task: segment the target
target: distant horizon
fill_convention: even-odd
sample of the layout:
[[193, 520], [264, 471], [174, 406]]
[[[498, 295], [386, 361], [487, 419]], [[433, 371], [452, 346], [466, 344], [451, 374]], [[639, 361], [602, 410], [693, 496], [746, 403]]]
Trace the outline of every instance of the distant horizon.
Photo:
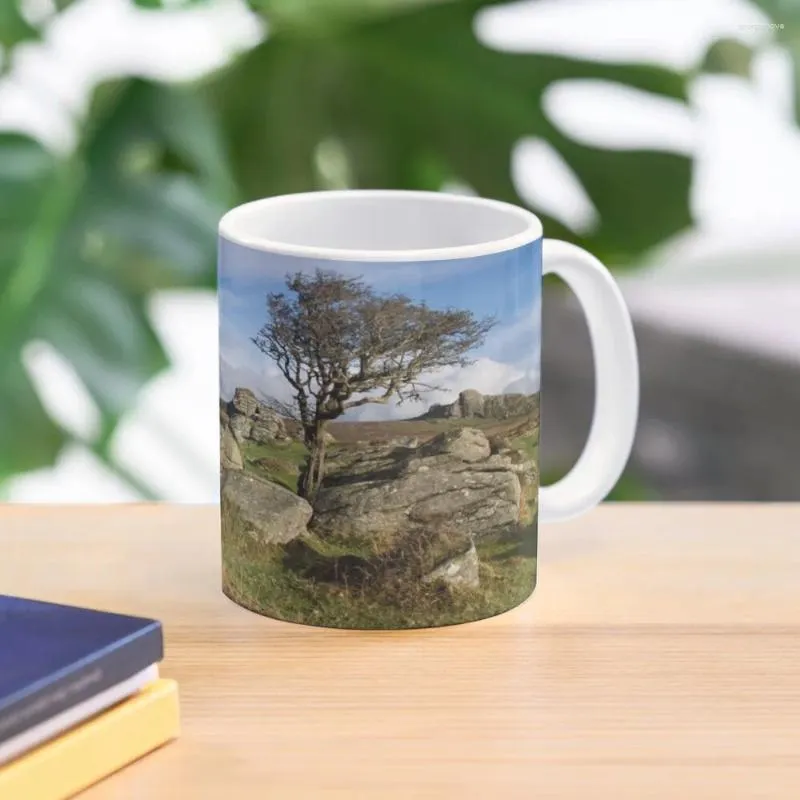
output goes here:
[[[228, 397], [224, 396], [222, 392], [220, 394], [220, 400], [226, 403], [232, 402], [235, 392], [239, 389], [245, 390], [251, 392], [258, 402], [271, 407], [274, 405], [289, 405], [273, 396], [254, 389], [248, 386], [241, 385], [233, 388]], [[530, 397], [540, 394], [540, 389], [530, 392], [506, 392], [493, 394], [480, 392], [481, 396], [521, 396]], [[462, 392], [469, 391], [478, 391], [468, 387], [458, 391], [451, 402], [433, 402], [429, 404], [422, 414], [429, 412], [433, 407], [450, 405], [458, 399]], [[332, 422], [355, 422], [361, 420], [346, 419], [343, 417]], [[406, 419], [415, 419], [421, 415], [419, 413], [412, 417], [402, 417], [396, 419], [399, 421]], [[425, 394], [423, 394], [421, 402], [425, 401]]]

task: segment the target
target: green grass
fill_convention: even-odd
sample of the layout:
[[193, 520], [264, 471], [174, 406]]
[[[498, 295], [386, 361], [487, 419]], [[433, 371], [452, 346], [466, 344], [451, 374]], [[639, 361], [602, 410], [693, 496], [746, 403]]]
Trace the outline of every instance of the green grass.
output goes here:
[[[539, 448], [539, 429], [538, 429], [522, 436], [518, 436], [510, 441], [511, 447], [520, 452], [529, 460], [536, 464], [538, 470]], [[525, 498], [527, 513], [523, 512], [522, 517], [522, 521], [529, 524], [535, 519], [538, 509], [538, 484], [532, 484], [524, 487]]]
[[518, 555], [520, 550], [520, 545], [519, 541], [499, 540], [488, 542], [480, 543], [476, 546], [481, 562], [501, 561]]
[[538, 463], [539, 429], [530, 433], [510, 440], [510, 445], [515, 449], [523, 453], [528, 459]]
[[333, 534], [323, 539], [314, 533], [310, 531], [302, 536], [303, 542], [319, 555], [328, 558], [339, 558], [347, 556], [353, 556], [359, 558], [368, 559], [374, 555], [373, 549], [368, 547], [362, 542], [354, 541], [339, 537]]
[[[307, 457], [308, 451], [302, 443], [295, 440], [266, 443], [247, 443], [243, 451], [246, 470], [282, 486], [293, 492], [297, 492], [299, 473]], [[463, 427], [474, 427], [495, 430], [499, 423], [495, 420], [460, 420], [442, 419], [422, 422], [408, 421], [407, 428], [398, 427], [406, 424], [406, 420], [384, 425], [392, 427], [392, 436], [419, 434], [421, 425], [430, 437], [431, 431], [438, 432]], [[538, 461], [538, 428], [537, 430], [510, 440], [511, 446], [522, 452], [530, 459]], [[328, 453], [333, 454], [337, 448], [354, 449], [364, 443], [351, 439], [342, 442], [328, 445]], [[370, 425], [377, 428], [381, 425], [376, 423], [356, 423], [360, 425]]]
[[529, 429], [536, 425], [528, 414], [502, 420], [490, 418], [436, 418], [424, 420], [415, 419], [405, 420], [349, 422], [335, 421], [328, 426], [330, 431], [340, 443], [353, 443], [361, 441], [374, 441], [387, 440], [398, 437], [415, 436], [424, 441], [444, 431], [465, 427], [476, 428], [485, 432], [487, 436], [496, 435], [510, 435], [525, 428]]
[[[287, 555], [292, 547], [261, 545], [238, 528], [235, 518], [223, 505], [223, 569], [225, 593], [236, 602], [259, 613], [285, 620], [329, 627], [364, 629], [420, 628], [461, 623], [502, 613], [527, 599], [536, 581], [536, 536], [512, 532], [476, 544], [480, 560], [480, 587], [475, 590], [450, 591], [446, 586], [396, 577], [390, 585], [373, 579], [358, 586], [342, 583], [338, 565], [351, 558], [370, 560], [376, 554], [350, 541], [326, 536], [324, 540], [311, 532], [302, 538], [306, 556], [337, 564], [338, 581], [328, 580], [328, 573], [316, 571], [317, 580]], [[247, 445], [244, 452], [245, 469], [296, 492], [299, 472], [307, 456], [307, 449], [297, 441]], [[492, 433], [510, 432], [509, 424], [491, 420], [433, 420], [422, 422], [364, 423], [372, 427], [355, 429], [350, 423], [332, 432], [346, 434], [330, 448], [358, 447], [356, 433], [367, 438], [389, 438], [402, 435], [429, 435], [462, 426], [478, 427]], [[538, 429], [509, 440], [511, 446], [535, 461], [538, 457]], [[526, 490], [529, 513], [522, 518], [531, 522], [536, 509], [537, 486], [532, 485]], [[516, 420], [512, 431], [520, 431]]]
[[297, 492], [300, 469], [304, 463], [308, 452], [303, 444], [294, 440], [284, 442], [272, 442], [268, 444], [248, 443], [245, 448], [244, 453], [245, 467], [247, 471], [279, 484], [293, 492]]
[[222, 551], [224, 592], [234, 601], [254, 611], [283, 620], [329, 627], [364, 629], [420, 628], [461, 623], [498, 614], [516, 606], [530, 595], [536, 580], [536, 558], [520, 553], [519, 547], [499, 545], [481, 547], [480, 588], [475, 591], [452, 593], [442, 586], [417, 582], [387, 587], [354, 588], [338, 583], [324, 583], [303, 577], [285, 566], [283, 547], [262, 545], [237, 529], [235, 519], [223, 509]]

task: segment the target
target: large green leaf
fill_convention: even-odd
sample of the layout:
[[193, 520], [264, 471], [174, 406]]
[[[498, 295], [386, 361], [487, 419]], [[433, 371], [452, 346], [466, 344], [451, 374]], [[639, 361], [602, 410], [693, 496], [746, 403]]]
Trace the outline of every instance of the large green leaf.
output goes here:
[[[65, 440], [64, 434], [48, 417], [23, 368], [20, 343], [0, 335], [0, 481], [10, 474], [53, 463]], [[10, 252], [22, 254], [20, 258], [32, 259], [36, 255], [41, 227], [34, 216], [26, 213], [26, 209], [40, 208], [42, 218], [46, 216], [44, 205], [49, 180], [55, 170], [56, 162], [42, 147], [27, 138], [11, 134], [0, 135], [0, 259]], [[0, 264], [0, 307], [7, 315], [11, 298], [21, 306], [32, 291], [29, 284], [40, 282], [40, 276], [17, 273], [14, 277], [4, 259]], [[0, 315], [0, 327], [11, 328], [7, 319]]]
[[172, 10], [179, 8], [202, 4], [208, 2], [208, 0], [177, 0], [177, 2], [168, 0], [133, 0], [134, 4], [142, 8], [156, 10], [167, 7]]
[[66, 437], [44, 412], [22, 368], [19, 355], [28, 340], [47, 341], [72, 364], [100, 410], [103, 424], [98, 441], [91, 443], [102, 455], [120, 417], [131, 407], [140, 388], [168, 363], [147, 315], [146, 304], [153, 289], [178, 286], [213, 286], [215, 270], [215, 226], [221, 212], [235, 200], [211, 121], [192, 93], [134, 81], [105, 87], [98, 94], [80, 148], [67, 160], [56, 159], [34, 140], [14, 134], [0, 134], [0, 476], [51, 464]]
[[45, 6], [43, 19], [31, 18], [22, 11], [27, 0], [0, 0], [0, 74], [9, 67], [10, 59], [2, 57], [4, 48], [9, 52], [19, 44], [40, 39], [42, 33], [41, 29], [49, 18], [51, 13], [64, 10], [76, 0], [51, 0], [50, 14]]
[[713, 74], [728, 74], [746, 78], [750, 77], [753, 57], [752, 50], [745, 44], [739, 40], [726, 38], [718, 40], [712, 44], [706, 54], [701, 68], [702, 72]]
[[347, 161], [349, 184], [354, 187], [439, 188], [446, 179], [467, 183], [481, 195], [522, 203], [509, 173], [512, 148], [521, 137], [540, 136], [548, 140], [573, 168], [600, 214], [600, 227], [584, 237], [545, 217], [547, 233], [580, 243], [618, 266], [637, 260], [641, 253], [689, 225], [690, 159], [667, 152], [606, 151], [581, 145], [569, 139], [548, 120], [541, 108], [542, 93], [557, 81], [590, 78], [616, 82], [680, 101], [685, 98], [685, 76], [654, 66], [595, 63], [552, 55], [503, 53], [483, 46], [474, 35], [474, 16], [488, 0], [437, 2], [343, 0], [325, 5], [321, 18], [334, 22], [326, 26], [301, 12], [307, 4], [292, 5], [279, 0], [254, 0], [284, 24], [271, 27], [274, 35], [211, 80], [208, 93], [222, 120], [239, 184], [248, 198], [324, 187], [318, 164], [321, 143], [334, 142]]
[[377, 18], [397, 15], [421, 7], [435, 4], [460, 2], [460, 0], [249, 0], [250, 8], [267, 16], [273, 31], [292, 31], [304, 33], [315, 32], [329, 32], [334, 28], [361, 23]]
[[21, 12], [20, 3], [16, 0], [1, 0], [0, 5], [0, 48], [12, 48], [21, 42], [38, 38], [39, 34], [38, 30], [26, 20]]
[[[795, 0], [752, 0], [758, 6], [766, 13], [770, 20], [768, 24], [771, 34], [768, 39], [785, 47], [792, 60], [794, 87], [794, 111], [796, 120], [800, 124], [800, 4]], [[723, 39], [712, 43], [702, 65], [702, 71], [713, 73], [725, 73], [749, 78], [752, 59], [752, 50], [739, 40]]]
[[798, 123], [800, 123], [800, 4], [795, 0], [754, 0], [770, 17], [777, 41], [787, 49], [792, 57], [795, 99], [795, 116]]

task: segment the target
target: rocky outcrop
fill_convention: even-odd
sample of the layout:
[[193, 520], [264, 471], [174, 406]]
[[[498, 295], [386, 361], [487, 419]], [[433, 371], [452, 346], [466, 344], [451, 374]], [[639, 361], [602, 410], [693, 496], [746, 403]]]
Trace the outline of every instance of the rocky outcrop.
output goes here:
[[477, 551], [473, 543], [467, 551], [444, 562], [422, 578], [423, 583], [434, 583], [439, 582], [454, 590], [465, 589], [476, 589], [480, 586], [479, 571], [480, 564]]
[[223, 470], [242, 470], [244, 467], [243, 459], [239, 445], [230, 427], [229, 420], [220, 418], [220, 462]]
[[466, 390], [461, 392], [455, 404], [457, 408], [459, 417], [464, 418], [484, 417], [485, 413], [486, 400], [482, 394], [475, 390]]
[[469, 463], [475, 463], [487, 459], [491, 453], [490, 444], [485, 434], [478, 430], [470, 428], [460, 428], [438, 435], [420, 449], [420, 456], [448, 455], [454, 459]]
[[250, 440], [259, 443], [268, 443], [275, 440], [282, 440], [287, 438], [286, 432], [283, 421], [274, 411], [268, 409], [260, 416], [254, 417], [249, 436]]
[[241, 415], [247, 417], [251, 417], [255, 415], [260, 404], [255, 395], [251, 390], [243, 388], [237, 388], [230, 403], [231, 414]]
[[226, 474], [221, 491], [221, 500], [226, 524], [232, 525], [240, 532], [263, 544], [287, 544], [307, 533], [307, 526], [312, 514], [312, 508], [306, 501], [282, 487], [241, 471], [234, 471]]
[[496, 454], [505, 455], [513, 452], [513, 448], [510, 441], [506, 436], [500, 435], [489, 436], [489, 442], [492, 454]]
[[455, 402], [448, 404], [435, 404], [420, 419], [450, 418], [467, 419], [481, 418], [498, 419], [507, 419], [536, 413], [538, 409], [538, 395], [514, 394], [484, 395], [477, 391], [469, 389], [461, 392]]
[[283, 418], [272, 408], [258, 400], [253, 392], [248, 389], [237, 388], [232, 399], [228, 405], [228, 413], [231, 431], [240, 444], [247, 440], [259, 443], [266, 443], [287, 438], [286, 426]]
[[534, 468], [519, 453], [515, 456], [491, 455], [488, 439], [480, 430], [464, 428], [442, 433], [420, 447], [405, 447], [393, 442], [337, 452], [328, 460], [326, 478], [314, 502], [314, 516], [309, 528], [321, 539], [348, 543], [353, 551], [392, 558], [393, 554], [425, 549], [421, 563], [426, 563], [428, 570], [467, 552], [473, 541], [493, 533], [506, 531], [520, 522], [525, 475]]

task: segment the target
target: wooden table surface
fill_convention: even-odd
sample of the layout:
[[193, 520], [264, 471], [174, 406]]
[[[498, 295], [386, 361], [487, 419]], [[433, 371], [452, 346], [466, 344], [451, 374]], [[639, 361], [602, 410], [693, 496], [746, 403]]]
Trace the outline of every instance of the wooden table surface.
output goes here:
[[533, 598], [517, 610], [485, 622], [431, 631], [358, 633], [315, 629], [271, 621], [237, 607], [221, 594], [217, 509], [158, 506], [0, 509], [0, 591], [159, 617], [166, 626], [167, 655], [162, 674], [179, 680], [185, 724], [182, 738], [85, 793], [82, 800], [278, 800], [386, 798], [608, 798], [612, 800], [800, 798], [800, 505], [605, 505], [580, 520], [541, 529], [539, 586]]

